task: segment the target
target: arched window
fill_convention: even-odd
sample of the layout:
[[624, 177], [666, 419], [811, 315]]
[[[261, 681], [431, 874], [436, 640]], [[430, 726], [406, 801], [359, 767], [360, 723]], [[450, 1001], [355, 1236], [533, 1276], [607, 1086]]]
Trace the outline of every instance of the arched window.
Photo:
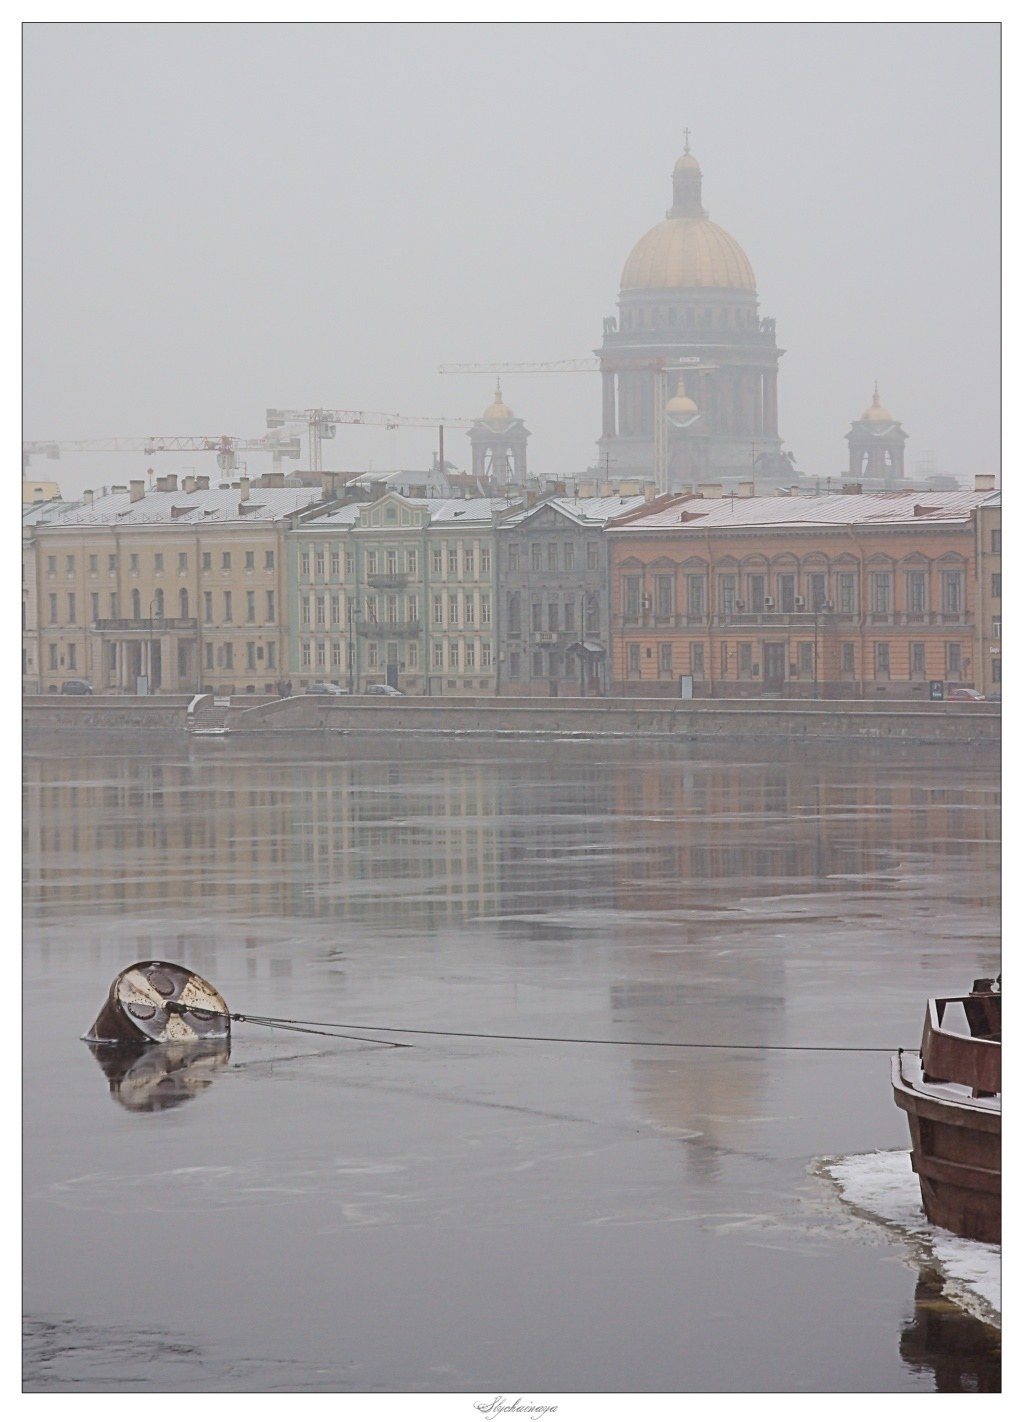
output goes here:
[[131, 615], [132, 619], [137, 620], [141, 619], [141, 596], [138, 588], [133, 588], [131, 592]]
[[153, 616], [159, 618], [164, 618], [164, 591], [159, 588], [155, 590], [153, 605]]
[[179, 616], [183, 619], [187, 619], [189, 615], [189, 603], [188, 590], [182, 586], [179, 591]]

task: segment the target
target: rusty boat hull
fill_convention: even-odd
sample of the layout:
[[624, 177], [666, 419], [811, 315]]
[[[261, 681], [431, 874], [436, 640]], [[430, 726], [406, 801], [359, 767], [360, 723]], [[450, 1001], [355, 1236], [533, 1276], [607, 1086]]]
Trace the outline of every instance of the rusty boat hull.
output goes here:
[[985, 979], [968, 997], [936, 999], [928, 1003], [920, 1052], [901, 1051], [892, 1058], [892, 1083], [896, 1104], [907, 1113], [912, 1143], [911, 1164], [919, 1179], [923, 1210], [930, 1222], [966, 1238], [992, 1243], [1001, 1243], [1001, 997]]

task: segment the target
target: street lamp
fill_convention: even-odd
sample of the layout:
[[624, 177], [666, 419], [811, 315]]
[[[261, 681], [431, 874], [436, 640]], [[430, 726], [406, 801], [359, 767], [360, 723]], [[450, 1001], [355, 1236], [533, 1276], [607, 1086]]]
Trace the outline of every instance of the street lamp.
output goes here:
[[348, 636], [347, 647], [348, 669], [348, 689], [350, 694], [354, 694], [355, 661], [354, 650], [355, 646], [354, 635], [354, 622], [360, 612], [359, 603], [349, 598], [348, 605]]
[[818, 674], [818, 667], [819, 619], [822, 613], [829, 614], [833, 609], [833, 604], [829, 599], [816, 605], [813, 612], [814, 631], [813, 673], [814, 699], [818, 699], [819, 695]]

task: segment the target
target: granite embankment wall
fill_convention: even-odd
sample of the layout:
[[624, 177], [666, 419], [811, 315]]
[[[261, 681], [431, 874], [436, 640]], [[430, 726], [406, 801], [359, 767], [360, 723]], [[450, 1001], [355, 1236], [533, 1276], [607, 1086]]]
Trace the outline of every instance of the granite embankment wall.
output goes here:
[[[329, 697], [297, 696], [284, 700], [255, 696], [233, 697], [229, 706], [215, 706], [209, 697], [197, 707], [196, 726], [228, 725], [233, 732], [266, 735], [293, 732], [469, 733], [503, 735], [667, 736], [685, 739], [882, 741], [999, 747], [1001, 730], [1000, 708], [986, 703], [903, 703], [771, 701], [588, 699], [521, 699]], [[25, 731], [186, 730], [186, 696], [155, 696], [147, 698], [34, 696], [24, 700]]]

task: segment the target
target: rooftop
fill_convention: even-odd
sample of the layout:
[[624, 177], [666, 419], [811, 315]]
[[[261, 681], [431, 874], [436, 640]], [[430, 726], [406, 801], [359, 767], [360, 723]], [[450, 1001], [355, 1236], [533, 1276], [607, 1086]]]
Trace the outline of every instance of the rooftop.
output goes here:
[[922, 523], [962, 523], [969, 519], [974, 510], [991, 498], [990, 494], [959, 490], [950, 492], [917, 491], [850, 494], [703, 499], [691, 494], [661, 501], [650, 511], [624, 515], [619, 526], [630, 531], [661, 531], [683, 525], [704, 528], [779, 528]]

